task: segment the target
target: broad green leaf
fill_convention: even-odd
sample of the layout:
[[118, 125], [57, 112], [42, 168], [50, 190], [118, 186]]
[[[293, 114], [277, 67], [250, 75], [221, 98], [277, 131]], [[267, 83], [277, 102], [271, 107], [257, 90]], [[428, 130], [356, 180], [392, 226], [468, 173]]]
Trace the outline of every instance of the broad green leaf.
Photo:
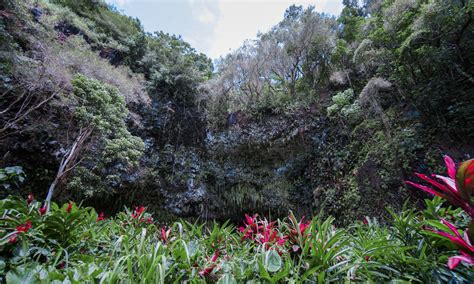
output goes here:
[[224, 274], [218, 281], [217, 283], [220, 284], [237, 284], [237, 282], [233, 276], [234, 275], [228, 274]]
[[24, 267], [17, 267], [16, 269], [11, 271], [7, 273], [6, 278], [6, 282], [10, 284], [23, 284], [34, 283], [35, 277], [35, 271], [32, 270]]
[[275, 250], [269, 250], [265, 255], [265, 266], [266, 270], [273, 273], [278, 271], [281, 269], [282, 263], [281, 257], [279, 255]]

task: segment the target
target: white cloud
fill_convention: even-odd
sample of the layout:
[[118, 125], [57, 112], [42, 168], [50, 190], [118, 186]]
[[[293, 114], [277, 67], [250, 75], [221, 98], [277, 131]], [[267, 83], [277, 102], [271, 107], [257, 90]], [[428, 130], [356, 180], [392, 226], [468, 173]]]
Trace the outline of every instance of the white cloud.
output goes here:
[[211, 58], [216, 58], [238, 48], [242, 44], [244, 40], [255, 38], [258, 32], [265, 32], [282, 20], [286, 8], [293, 4], [306, 6], [314, 5], [317, 11], [338, 15], [342, 8], [342, 0], [244, 0], [219, 0], [219, 16], [216, 25], [216, 30], [214, 35], [212, 35], [214, 39], [207, 53]]
[[133, 0], [108, 0], [107, 2], [114, 5], [118, 6], [122, 6], [129, 3], [133, 2]]
[[199, 11], [198, 20], [202, 23], [211, 23], [215, 21], [216, 19], [216, 15], [213, 14], [209, 9], [205, 8], [204, 8]]
[[132, 16], [139, 18], [147, 31], [163, 30], [170, 33], [179, 34], [199, 51], [205, 53], [214, 59], [240, 47], [245, 39], [254, 39], [259, 31], [265, 32], [282, 20], [286, 8], [293, 4], [306, 6], [314, 4], [316, 11], [328, 13], [335, 15], [339, 14], [342, 9], [342, 0], [106, 0], [106, 2], [116, 5]]
[[208, 23], [212, 23], [216, 20], [216, 16], [209, 8], [205, 7], [199, 7], [199, 8], [193, 11], [193, 16], [195, 16], [198, 20], [199, 22], [207, 24]]

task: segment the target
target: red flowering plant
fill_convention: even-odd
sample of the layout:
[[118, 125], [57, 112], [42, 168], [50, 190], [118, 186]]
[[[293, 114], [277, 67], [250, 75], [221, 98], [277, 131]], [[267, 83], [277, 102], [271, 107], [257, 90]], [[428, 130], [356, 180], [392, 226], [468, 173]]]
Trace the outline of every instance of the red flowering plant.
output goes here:
[[256, 214], [252, 216], [245, 214], [246, 221], [244, 222], [244, 226], [239, 227], [238, 231], [241, 233], [241, 240], [251, 240], [260, 245], [262, 245], [267, 249], [274, 246], [284, 246], [287, 237], [280, 233], [274, 222], [269, 221], [264, 218], [258, 218], [258, 215]]
[[163, 244], [167, 244], [169, 242], [170, 238], [171, 230], [173, 229], [169, 228], [167, 229], [164, 227], [163, 226], [160, 230], [159, 237]]
[[29, 193], [27, 201], [27, 205], [29, 206], [34, 200], [34, 196], [33, 193]]
[[245, 217], [246, 221], [244, 222], [244, 226], [239, 227], [238, 231], [239, 230], [242, 234], [242, 240], [249, 239], [254, 239], [256, 233], [257, 235], [258, 231], [262, 229], [262, 226], [257, 223], [259, 223], [257, 214], [251, 216], [245, 213]]
[[43, 245], [48, 242], [53, 246], [60, 245], [65, 247], [80, 238], [81, 225], [89, 222], [95, 219], [92, 208], [79, 208], [72, 201], [60, 206], [55, 203], [51, 203], [51, 210], [46, 213], [45, 207], [41, 202], [35, 201], [31, 193], [26, 200], [15, 197], [10, 197], [1, 201], [0, 206], [0, 213], [3, 217], [0, 221], [0, 232], [1, 236], [0, 243], [0, 247], [5, 244], [15, 244], [21, 241], [22, 245], [32, 244], [38, 241]]
[[66, 211], [67, 213], [71, 213], [73, 207], [73, 203], [70, 201], [69, 200], [67, 207], [66, 206]]
[[29, 220], [28, 220], [24, 223], [26, 224], [21, 224], [17, 226], [15, 230], [7, 234], [0, 242], [0, 243], [4, 243], [7, 239], [9, 244], [15, 244], [18, 240], [18, 236], [24, 233], [26, 233], [30, 230], [32, 226], [32, 222]]
[[262, 230], [260, 230], [257, 234], [254, 239], [258, 244], [264, 245], [266, 249], [269, 249], [272, 245], [282, 246], [284, 245], [286, 240], [286, 236], [282, 236], [278, 230], [275, 226], [275, 222], [268, 222], [265, 218], [262, 222]]
[[46, 204], [42, 206], [38, 209], [38, 213], [39, 211], [40, 216], [44, 216], [47, 212], [47, 206]]
[[133, 211], [129, 212], [129, 217], [130, 215], [129, 221], [134, 224], [144, 224], [148, 225], [154, 223], [154, 220], [151, 214], [147, 213], [146, 212], [146, 207], [142, 206], [137, 206]]
[[96, 222], [104, 221], [106, 219], [105, 216], [104, 212], [100, 212], [102, 213], [99, 213], [97, 219], [96, 217]]
[[448, 267], [454, 270], [461, 261], [469, 265], [474, 265], [474, 206], [472, 200], [472, 196], [474, 192], [474, 159], [463, 162], [457, 167], [454, 161], [448, 156], [443, 157], [447, 168], [448, 176], [434, 175], [430, 177], [419, 173], [415, 173], [420, 179], [430, 184], [431, 187], [409, 181], [405, 183], [411, 185], [431, 194], [438, 196], [448, 201], [452, 204], [461, 208], [471, 219], [467, 229], [461, 234], [454, 225], [442, 218], [441, 219], [441, 224], [429, 223], [438, 229], [425, 228], [434, 233], [447, 239], [459, 249], [460, 255], [450, 257], [448, 261]]
[[307, 240], [310, 234], [311, 229], [310, 228], [312, 220], [306, 221], [304, 215], [299, 222], [291, 211], [288, 218], [289, 222], [285, 223], [288, 234], [287, 233], [288, 244], [292, 252], [297, 253], [301, 253], [301, 248]]
[[33, 226], [34, 216], [33, 211], [34, 213], [35, 208], [29, 200], [25, 201], [26, 200], [16, 197], [10, 197], [0, 202], [0, 219], [0, 248], [6, 244], [16, 244], [20, 240], [32, 234], [30, 231]]
[[220, 250], [217, 250], [208, 261], [207, 265], [199, 271], [199, 275], [203, 277], [208, 277], [213, 270], [218, 266], [217, 263], [218, 258], [220, 255]]

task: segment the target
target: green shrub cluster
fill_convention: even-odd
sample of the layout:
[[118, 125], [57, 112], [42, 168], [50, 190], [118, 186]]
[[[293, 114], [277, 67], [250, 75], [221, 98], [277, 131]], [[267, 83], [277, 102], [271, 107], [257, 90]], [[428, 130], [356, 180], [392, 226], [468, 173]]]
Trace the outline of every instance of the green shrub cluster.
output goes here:
[[473, 272], [468, 266], [461, 264], [454, 270], [449, 270], [446, 266], [447, 257], [457, 252], [450, 243], [423, 229], [426, 225], [435, 223], [437, 216], [451, 216], [459, 221], [458, 226], [465, 226], [463, 212], [442, 206], [440, 198], [427, 202], [427, 208], [423, 213], [405, 207], [399, 214], [389, 210], [390, 215], [389, 226], [383, 226], [374, 218], [354, 222], [345, 229], [334, 227], [332, 218], [315, 217], [307, 221], [298, 219], [291, 214], [286, 218], [270, 222], [257, 216], [247, 216], [243, 227], [238, 229], [229, 223], [191, 223], [184, 221], [166, 224], [160, 217], [157, 221], [142, 207], [118, 213], [115, 217], [105, 217], [91, 208], [85, 208], [70, 202], [61, 206], [53, 203], [50, 212], [44, 214], [39, 210], [41, 205], [30, 196], [28, 200], [12, 197], [0, 201], [0, 229], [2, 236], [0, 240], [0, 278], [8, 283], [82, 283], [86, 282], [115, 283], [129, 282], [156, 283], [186, 282], [191, 283], [229, 283], [336, 282], [384, 282], [388, 281], [431, 282], [467, 282], [474, 277]]
[[98, 179], [97, 175], [102, 171], [107, 170], [105, 177], [105, 182], [100, 182], [99, 184], [112, 186], [120, 183], [120, 173], [127, 172], [130, 168], [137, 167], [144, 151], [144, 144], [141, 138], [134, 136], [129, 132], [125, 120], [128, 114], [124, 98], [119, 94], [117, 89], [111, 86], [89, 78], [79, 74], [75, 76], [72, 82], [74, 89], [75, 100], [73, 116], [76, 123], [81, 130], [87, 129], [91, 130], [91, 142], [98, 148], [103, 150], [83, 154], [80, 159], [85, 159], [88, 166], [82, 166], [77, 171], [73, 170], [75, 174], [72, 182], [67, 186], [74, 191], [81, 194], [84, 191], [80, 188], [91, 188], [87, 190], [85, 196], [91, 197], [94, 192], [91, 187], [97, 186], [97, 192], [104, 191], [95, 183], [87, 184]]

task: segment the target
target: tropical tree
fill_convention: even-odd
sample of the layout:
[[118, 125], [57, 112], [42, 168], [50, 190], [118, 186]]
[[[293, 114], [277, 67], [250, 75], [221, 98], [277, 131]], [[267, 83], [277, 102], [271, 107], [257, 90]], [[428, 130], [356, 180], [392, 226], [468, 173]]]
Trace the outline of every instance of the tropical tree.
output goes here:
[[79, 165], [83, 159], [81, 155], [82, 150], [89, 144], [97, 143], [102, 144], [108, 160], [118, 162], [130, 166], [136, 165], [144, 149], [143, 141], [129, 132], [125, 122], [128, 113], [123, 96], [121, 96], [116, 88], [79, 74], [75, 76], [72, 82], [74, 88], [72, 102], [74, 109], [72, 113], [71, 127], [78, 129], [75, 134], [75, 138], [67, 148], [60, 163], [57, 173], [49, 188], [46, 200], [46, 208], [48, 209], [55, 190], [58, 185], [65, 180], [67, 174]]

